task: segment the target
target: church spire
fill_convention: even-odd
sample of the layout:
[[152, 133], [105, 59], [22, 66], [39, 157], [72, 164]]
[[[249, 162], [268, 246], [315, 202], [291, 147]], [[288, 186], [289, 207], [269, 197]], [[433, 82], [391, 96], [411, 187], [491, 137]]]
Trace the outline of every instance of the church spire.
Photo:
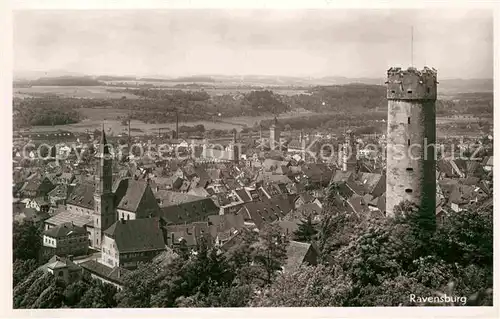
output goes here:
[[105, 131], [104, 124], [102, 124], [101, 138], [100, 143], [100, 155], [108, 155], [110, 154], [109, 150], [109, 146], [108, 146], [105, 134]]

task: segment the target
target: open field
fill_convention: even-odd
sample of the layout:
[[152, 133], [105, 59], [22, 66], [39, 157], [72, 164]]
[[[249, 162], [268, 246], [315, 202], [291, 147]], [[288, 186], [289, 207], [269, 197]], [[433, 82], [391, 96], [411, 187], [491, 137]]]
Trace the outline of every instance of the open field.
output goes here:
[[[116, 135], [127, 131], [127, 126], [121, 124], [117, 117], [127, 115], [127, 110], [107, 108], [81, 108], [80, 111], [87, 118], [78, 123], [65, 125], [47, 126], [34, 126], [29, 131], [38, 132], [50, 131], [59, 129], [64, 130], [69, 130], [73, 132], [84, 132], [87, 130], [92, 131], [96, 129], [100, 129], [103, 123], [109, 129], [111, 133]], [[179, 126], [183, 125], [192, 126], [202, 124], [207, 130], [214, 129], [219, 129], [228, 130], [235, 129], [240, 130], [246, 126], [250, 127], [262, 120], [270, 119], [270, 116], [261, 116], [257, 117], [241, 116], [243, 117], [226, 118], [218, 122], [208, 121], [186, 121], [180, 118]], [[175, 129], [175, 123], [148, 124], [137, 120], [131, 120], [131, 128], [142, 130], [135, 135], [153, 134], [157, 134], [159, 128], [162, 130], [170, 130]], [[280, 115], [279, 119], [286, 118], [299, 117], [314, 114], [305, 110], [299, 112], [292, 112]]]
[[102, 86], [32, 86], [34, 87], [18, 88], [13, 88], [13, 96], [21, 98], [32, 97], [41, 94], [50, 94], [57, 95], [61, 97], [76, 98], [89, 98], [112, 99], [119, 99], [124, 96], [128, 99], [138, 99], [139, 97], [135, 95], [123, 92], [112, 92], [108, 91], [108, 87]]
[[[124, 92], [114, 92], [125, 89], [125, 87], [101, 86], [31, 86], [33, 87], [13, 88], [13, 93], [14, 97], [22, 98], [29, 97], [34, 97], [41, 94], [54, 94], [62, 97], [85, 98], [108, 99], [119, 99], [124, 96], [128, 99], [138, 99], [138, 96]], [[302, 90], [290, 88], [288, 89], [267, 87], [239, 88], [224, 86], [209, 86], [202, 89], [212, 96], [231, 94], [244, 94], [254, 90], [271, 89], [277, 94], [286, 95], [296, 95], [306, 92]], [[143, 82], [149, 84], [161, 84], [161, 88], [153, 88], [160, 90], [164, 89], [169, 90], [196, 91], [201, 90], [201, 88], [175, 87], [175, 83], [161, 83]], [[137, 82], [129, 83], [129, 89], [136, 89], [141, 88], [134, 85]], [[185, 83], [176, 83], [179, 84], [187, 84]]]

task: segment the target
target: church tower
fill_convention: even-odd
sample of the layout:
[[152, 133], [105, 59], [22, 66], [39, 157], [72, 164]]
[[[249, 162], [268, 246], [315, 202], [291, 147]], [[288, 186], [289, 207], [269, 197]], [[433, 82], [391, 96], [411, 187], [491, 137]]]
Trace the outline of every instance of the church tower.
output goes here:
[[275, 116], [273, 123], [270, 128], [270, 137], [269, 141], [271, 150], [275, 150], [277, 149], [281, 150], [281, 134], [277, 119]]
[[99, 149], [96, 155], [97, 160], [95, 176], [94, 208], [93, 217], [94, 230], [92, 242], [92, 246], [95, 248], [100, 249], [102, 242], [103, 231], [110, 227], [116, 220], [116, 214], [114, 208], [114, 196], [112, 190], [112, 159], [107, 142], [103, 125]]
[[345, 134], [342, 149], [341, 163], [342, 171], [356, 171], [357, 163], [357, 151], [354, 140], [354, 136], [351, 130], [348, 130]]
[[229, 146], [229, 150], [231, 159], [233, 162], [238, 163], [239, 161], [239, 148], [237, 144], [237, 133], [236, 129], [234, 129], [233, 134], [233, 139]]

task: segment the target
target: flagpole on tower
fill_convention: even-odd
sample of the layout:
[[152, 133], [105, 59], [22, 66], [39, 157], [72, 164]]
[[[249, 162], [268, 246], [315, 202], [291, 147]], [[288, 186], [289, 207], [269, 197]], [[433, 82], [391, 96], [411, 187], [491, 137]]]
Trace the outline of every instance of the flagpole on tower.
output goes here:
[[413, 25], [411, 28], [411, 64], [412, 68], [414, 66], [413, 61], [413, 49], [414, 51], [413, 46]]

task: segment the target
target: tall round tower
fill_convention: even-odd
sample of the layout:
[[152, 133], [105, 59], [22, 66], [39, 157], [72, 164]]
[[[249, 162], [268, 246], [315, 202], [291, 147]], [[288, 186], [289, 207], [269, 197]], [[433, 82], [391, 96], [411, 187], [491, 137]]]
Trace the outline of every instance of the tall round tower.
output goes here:
[[436, 195], [436, 163], [435, 154], [436, 126], [435, 103], [437, 95], [437, 74], [436, 70], [425, 67], [422, 71], [411, 67], [406, 70], [399, 68], [390, 68], [387, 73], [388, 124], [387, 131], [387, 158], [386, 181], [386, 211], [388, 216], [394, 216], [394, 206], [405, 200], [409, 200], [431, 214], [435, 213]]

